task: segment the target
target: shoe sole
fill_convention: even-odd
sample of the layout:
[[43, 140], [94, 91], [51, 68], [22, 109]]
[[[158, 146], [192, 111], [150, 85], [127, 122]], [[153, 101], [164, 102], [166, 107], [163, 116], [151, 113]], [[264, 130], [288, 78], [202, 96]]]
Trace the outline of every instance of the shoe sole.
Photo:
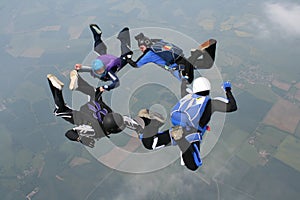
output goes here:
[[62, 90], [62, 89], [64, 85], [64, 83], [63, 83], [55, 76], [51, 74], [48, 74], [47, 77], [54, 87], [60, 90]]
[[93, 24], [92, 26], [91, 24], [91, 28], [93, 28], [98, 34], [102, 34], [102, 33], [101, 29], [97, 27], [97, 26]]
[[159, 113], [155, 113], [147, 110], [148, 109], [143, 109], [139, 111], [138, 116], [141, 117], [142, 117], [150, 119], [154, 119], [162, 123], [166, 122], [165, 121], [165, 120]]
[[210, 39], [206, 41], [200, 45], [198, 49], [202, 51], [210, 46], [214, 44], [216, 44], [216, 40], [212, 39]]
[[74, 70], [73, 69], [70, 73], [70, 78], [71, 82], [70, 80], [69, 88], [70, 90], [74, 90], [76, 86], [78, 78], [77, 76], [78, 76], [77, 72]]
[[147, 109], [143, 109], [139, 111], [138, 116], [141, 117], [147, 118], [150, 119], [150, 117], [149, 113]]

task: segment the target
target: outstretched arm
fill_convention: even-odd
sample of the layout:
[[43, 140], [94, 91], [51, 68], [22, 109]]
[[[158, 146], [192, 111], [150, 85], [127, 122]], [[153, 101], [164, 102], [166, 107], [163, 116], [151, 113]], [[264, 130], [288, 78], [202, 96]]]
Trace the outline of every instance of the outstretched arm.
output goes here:
[[76, 70], [79, 72], [91, 72], [92, 68], [89, 66], [85, 66], [81, 64], [75, 64], [74, 69], [75, 67], [75, 71]]
[[138, 68], [148, 63], [153, 62], [152, 56], [151, 55], [151, 51], [150, 53], [148, 48], [136, 61], [133, 61], [131, 57], [132, 57], [131, 55], [127, 56], [126, 59], [127, 61], [132, 67], [137, 68]]
[[224, 89], [226, 93], [227, 99], [222, 97], [223, 98], [216, 98], [208, 101], [207, 105], [202, 116], [200, 122], [199, 120], [199, 125], [200, 127], [204, 127], [210, 120], [212, 114], [217, 111], [220, 112], [233, 112], [237, 110], [237, 106], [236, 101], [231, 91], [231, 85], [229, 82], [225, 82], [223, 86]]
[[231, 83], [229, 82], [224, 82], [223, 87], [224, 91], [225, 89], [227, 99], [221, 98], [216, 98], [212, 100], [212, 112], [218, 111], [221, 112], [232, 112], [237, 110], [237, 106], [236, 101], [231, 91]]

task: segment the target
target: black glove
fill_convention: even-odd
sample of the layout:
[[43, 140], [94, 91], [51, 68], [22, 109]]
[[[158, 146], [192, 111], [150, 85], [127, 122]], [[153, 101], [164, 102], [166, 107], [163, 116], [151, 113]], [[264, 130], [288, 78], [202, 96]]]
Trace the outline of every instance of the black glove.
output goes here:
[[121, 58], [127, 61], [127, 60], [132, 58], [133, 53], [134, 52], [130, 51], [126, 53], [122, 55], [121, 54]]
[[85, 136], [81, 136], [79, 140], [79, 142], [86, 146], [91, 147], [89, 148], [93, 148], [95, 145], [95, 140]]

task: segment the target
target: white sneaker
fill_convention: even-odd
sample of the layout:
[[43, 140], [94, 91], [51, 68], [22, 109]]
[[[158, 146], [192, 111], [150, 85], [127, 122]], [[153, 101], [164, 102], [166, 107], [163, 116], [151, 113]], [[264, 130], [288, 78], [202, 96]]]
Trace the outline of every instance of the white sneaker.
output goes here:
[[156, 112], [152, 112], [147, 109], [141, 109], [138, 114], [139, 117], [142, 117], [150, 119], [154, 119], [162, 123], [166, 122], [165, 121], [164, 117], [160, 114]]
[[71, 80], [69, 85], [69, 89], [72, 90], [76, 89], [78, 87], [77, 83], [78, 79], [78, 72], [76, 70], [72, 70], [70, 73], [70, 80]]
[[51, 74], [48, 74], [47, 77], [48, 79], [54, 87], [60, 90], [62, 90], [62, 89], [64, 85], [64, 83], [63, 83], [55, 76]]
[[95, 24], [91, 24], [91, 26], [98, 34], [102, 34], [102, 32], [100, 28]]
[[126, 126], [128, 128], [132, 130], [139, 130], [144, 128], [145, 126], [144, 121], [140, 118], [138, 117], [133, 119], [127, 116], [123, 116], [124, 123]]

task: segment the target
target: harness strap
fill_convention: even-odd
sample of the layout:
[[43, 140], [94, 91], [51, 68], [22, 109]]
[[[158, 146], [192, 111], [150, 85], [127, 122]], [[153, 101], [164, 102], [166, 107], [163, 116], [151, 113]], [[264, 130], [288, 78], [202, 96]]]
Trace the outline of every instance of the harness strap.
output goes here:
[[92, 111], [93, 111], [93, 117], [99, 121], [97, 122], [101, 122], [101, 124], [103, 120], [101, 115], [105, 115], [104, 116], [108, 113], [108, 110], [104, 108], [102, 108], [100, 104], [97, 102], [93, 101], [93, 104], [95, 105], [88, 104], [89, 109]]

